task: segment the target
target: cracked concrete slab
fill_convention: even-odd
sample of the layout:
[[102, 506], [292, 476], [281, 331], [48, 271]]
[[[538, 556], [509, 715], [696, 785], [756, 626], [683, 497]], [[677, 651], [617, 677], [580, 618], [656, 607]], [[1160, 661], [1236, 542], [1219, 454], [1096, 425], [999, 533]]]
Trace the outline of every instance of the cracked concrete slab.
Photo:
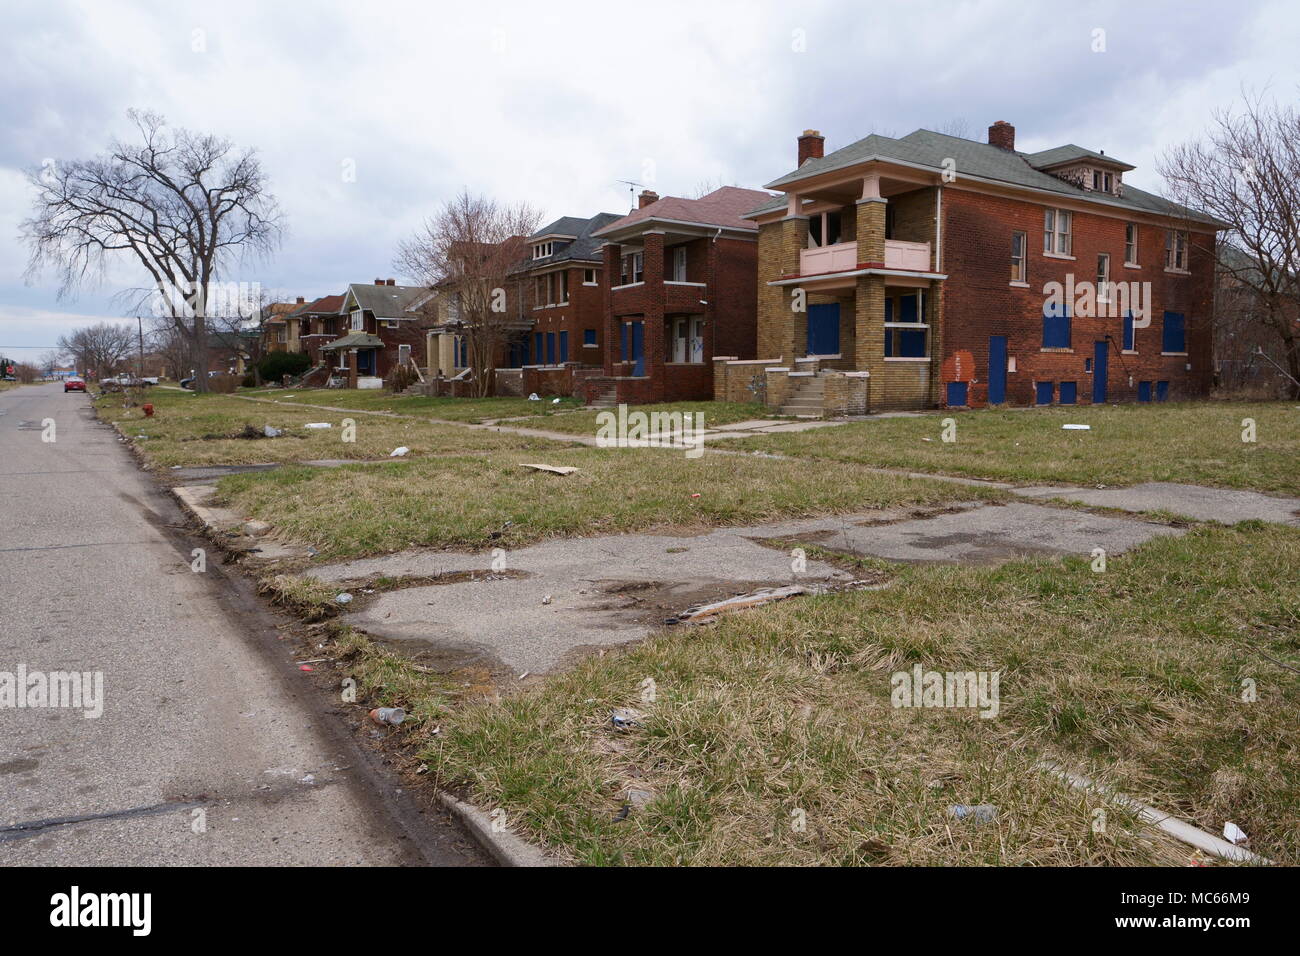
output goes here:
[[[504, 671], [539, 673], [561, 667], [586, 650], [622, 644], [647, 636], [655, 627], [694, 604], [790, 583], [847, 583], [855, 576], [821, 561], [808, 560], [805, 572], [794, 575], [788, 550], [761, 545], [760, 540], [783, 539], [819, 544], [830, 549], [904, 562], [998, 562], [1028, 555], [1090, 554], [1096, 546], [1115, 554], [1157, 535], [1182, 533], [1159, 525], [1016, 501], [1007, 505], [965, 503], [943, 514], [919, 517], [904, 509], [721, 529], [697, 536], [638, 534], [554, 540], [508, 552], [482, 553], [412, 551], [323, 566], [312, 572], [318, 578], [336, 583], [380, 577], [423, 577], [474, 571], [484, 576], [385, 592], [346, 616], [350, 623], [377, 637], [398, 641], [419, 641], [438, 648], [443, 659], [455, 667], [488, 658]], [[516, 572], [514, 577], [491, 574], [493, 570]]]
[[1100, 489], [1065, 486], [1022, 488], [1013, 490], [1017, 495], [1035, 498], [1059, 498], [1094, 506], [1109, 507], [1132, 512], [1161, 511], [1173, 513], [1202, 521], [1217, 521], [1228, 525], [1249, 519], [1300, 526], [1300, 499], [1270, 496], [1255, 492], [1172, 483], [1153, 482], [1126, 487]]

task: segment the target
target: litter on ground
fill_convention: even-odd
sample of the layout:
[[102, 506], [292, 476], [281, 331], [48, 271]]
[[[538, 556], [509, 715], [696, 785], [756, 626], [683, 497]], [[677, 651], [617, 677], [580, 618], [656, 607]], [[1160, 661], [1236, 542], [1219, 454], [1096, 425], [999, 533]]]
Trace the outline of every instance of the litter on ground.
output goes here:
[[556, 466], [538, 463], [521, 463], [520, 467], [556, 474], [563, 476], [576, 472], [578, 468], [570, 466]]

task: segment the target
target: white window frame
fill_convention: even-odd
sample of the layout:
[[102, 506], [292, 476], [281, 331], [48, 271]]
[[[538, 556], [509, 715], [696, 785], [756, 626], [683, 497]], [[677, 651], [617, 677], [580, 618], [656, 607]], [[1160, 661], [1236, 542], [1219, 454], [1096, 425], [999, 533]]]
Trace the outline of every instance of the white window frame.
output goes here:
[[[1027, 284], [1027, 232], [1017, 230], [1012, 232], [1012, 254], [1011, 258], [1012, 266], [1011, 283], [1016, 284]], [[1020, 248], [1019, 255], [1016, 254], [1016, 241], [1018, 237], [1020, 241]]]
[[687, 281], [687, 251], [685, 245], [680, 245], [673, 248], [672, 273], [672, 281], [683, 282]]
[[599, 284], [598, 278], [599, 274], [598, 269], [592, 268], [584, 268], [583, 279], [583, 285], [594, 286]]
[[1125, 259], [1124, 264], [1127, 266], [1138, 266], [1138, 228], [1136, 223], [1130, 222], [1126, 224], [1125, 247]]
[[1045, 210], [1044, 223], [1044, 255], [1072, 258], [1072, 213], [1068, 210], [1050, 207]]
[[[823, 248], [841, 243], [843, 235], [843, 209], [832, 209], [809, 215], [809, 228], [807, 238], [807, 248]], [[839, 234], [834, 244], [824, 241], [829, 233], [829, 218], [832, 214], [839, 218]], [[815, 240], [811, 223], [815, 220], [820, 223], [820, 231], [823, 241], [819, 243]]]
[[360, 309], [354, 309], [350, 314], [350, 331], [364, 331], [364, 312]]
[[1188, 254], [1188, 233], [1184, 230], [1171, 229], [1166, 231], [1165, 267], [1167, 271], [1182, 272], [1187, 272]]
[[554, 242], [551, 241], [535, 244], [533, 257], [535, 260], [548, 257], [554, 253]]
[[1097, 259], [1097, 302], [1108, 302], [1108, 294], [1111, 288], [1110, 275], [1110, 255], [1106, 253], [1099, 253]]

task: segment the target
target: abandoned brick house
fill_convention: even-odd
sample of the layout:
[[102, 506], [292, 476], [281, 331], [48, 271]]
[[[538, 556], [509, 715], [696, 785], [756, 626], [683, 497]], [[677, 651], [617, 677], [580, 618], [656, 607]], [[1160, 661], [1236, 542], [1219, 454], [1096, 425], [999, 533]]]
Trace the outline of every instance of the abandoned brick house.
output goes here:
[[587, 378], [582, 386], [588, 403], [643, 403], [708, 398], [713, 394], [712, 360], [716, 354], [748, 359], [755, 356], [755, 332], [757, 227], [742, 214], [770, 198], [765, 192], [724, 186], [700, 198], [660, 197], [649, 190], [640, 194], [638, 208], [594, 231], [594, 238], [603, 242], [603, 326], [596, 338], [601, 347], [603, 374]]
[[397, 286], [393, 279], [376, 279], [373, 284], [351, 284], [343, 295], [340, 310], [346, 322], [342, 336], [319, 346], [319, 352], [339, 378], [346, 378], [348, 387], [378, 388], [396, 364], [425, 365], [425, 347], [424, 316], [411, 305], [428, 291], [421, 287]]
[[990, 127], [987, 144], [919, 129], [899, 139], [874, 134], [824, 156], [822, 135], [811, 129], [798, 138], [797, 168], [767, 186], [783, 192], [745, 212], [758, 229], [757, 362], [716, 361], [715, 397], [746, 401], [757, 391], [771, 407], [808, 415], [934, 407], [1164, 400], [1204, 394], [1210, 385], [1215, 241], [1219, 223], [1122, 182], [1131, 166], [1105, 154], [1070, 145], [1033, 153], [1016, 152], [1014, 127], [1001, 121]]

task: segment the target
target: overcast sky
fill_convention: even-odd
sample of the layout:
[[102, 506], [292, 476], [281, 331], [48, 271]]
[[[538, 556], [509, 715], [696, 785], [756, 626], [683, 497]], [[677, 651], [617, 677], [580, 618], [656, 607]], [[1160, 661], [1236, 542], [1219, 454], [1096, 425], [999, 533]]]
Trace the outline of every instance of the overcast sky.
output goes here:
[[623, 179], [646, 183], [663, 195], [694, 195], [705, 182], [759, 187], [794, 168], [796, 135], [807, 126], [823, 131], [828, 152], [873, 132], [895, 135], [962, 122], [976, 140], [998, 118], [1017, 126], [1017, 148], [1033, 151], [1074, 141], [1137, 165], [1126, 181], [1159, 192], [1153, 161], [1164, 147], [1200, 134], [1212, 109], [1236, 101], [1242, 83], [1296, 98], [1300, 14], [1294, 0], [1224, 3], [1073, 2], [766, 2], [548, 3], [453, 2], [133, 2], [7, 2], [0, 54], [0, 349], [30, 357], [78, 323], [123, 316], [111, 293], [144, 283], [137, 266], [124, 260], [103, 285], [59, 301], [54, 275], [23, 281], [28, 252], [17, 236], [32, 199], [21, 172], [48, 159], [88, 158], [132, 131], [124, 113], [132, 107], [156, 110], [175, 125], [219, 134], [260, 151], [289, 227], [274, 260], [244, 267], [236, 278], [307, 299], [391, 275], [396, 243], [461, 187], [535, 205], [548, 217], [627, 211], [632, 201]]

